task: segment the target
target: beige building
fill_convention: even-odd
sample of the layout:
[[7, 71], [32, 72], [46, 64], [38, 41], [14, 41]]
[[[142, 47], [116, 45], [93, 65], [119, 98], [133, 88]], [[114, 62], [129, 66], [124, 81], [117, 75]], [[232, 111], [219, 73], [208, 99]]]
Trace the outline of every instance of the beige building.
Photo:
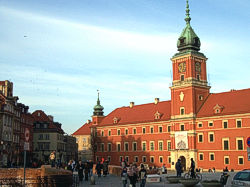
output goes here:
[[34, 146], [33, 151], [34, 154], [33, 157], [35, 160], [40, 161], [47, 163], [51, 162], [49, 156], [54, 150], [56, 154], [54, 159], [58, 162], [63, 162], [61, 163], [67, 162], [66, 157], [66, 144], [64, 138], [64, 132], [61, 127], [61, 124], [53, 121], [53, 117], [51, 116], [47, 116], [42, 110], [38, 110], [34, 112], [33, 111], [32, 115], [34, 119], [33, 146]]
[[91, 146], [91, 128], [90, 128], [92, 124], [90, 120], [88, 120], [87, 123], [86, 123], [75, 132], [71, 135], [74, 136], [76, 139], [76, 141], [78, 145], [78, 159], [81, 160], [92, 160], [93, 158]]

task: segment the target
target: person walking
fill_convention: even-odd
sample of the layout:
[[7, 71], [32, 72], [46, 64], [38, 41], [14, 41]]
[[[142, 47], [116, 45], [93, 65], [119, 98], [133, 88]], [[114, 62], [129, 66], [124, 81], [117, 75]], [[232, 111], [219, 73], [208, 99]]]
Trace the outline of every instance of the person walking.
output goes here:
[[126, 187], [127, 185], [127, 178], [128, 174], [127, 176], [127, 170], [126, 166], [124, 166], [121, 173], [121, 177], [123, 185], [123, 187]]
[[192, 157], [191, 160], [191, 164], [190, 168], [191, 172], [191, 178], [195, 178], [195, 163]]
[[106, 159], [103, 163], [103, 176], [106, 177], [108, 173], [108, 162]]
[[177, 177], [181, 177], [182, 169], [181, 161], [179, 158], [175, 165], [175, 168], [177, 173]]
[[145, 187], [146, 183], [147, 173], [146, 169], [145, 169], [143, 164], [141, 164], [141, 168], [139, 172], [140, 186], [141, 187]]
[[82, 162], [83, 161], [79, 161], [76, 167], [77, 171], [78, 171], [78, 175], [80, 183], [82, 180], [83, 182], [83, 174], [84, 166]]
[[128, 177], [130, 181], [130, 185], [132, 185], [132, 187], [136, 187], [136, 172], [135, 168], [131, 163], [128, 169]]
[[101, 176], [102, 165], [99, 160], [96, 166], [96, 172], [98, 176], [98, 177], [102, 177]]
[[86, 162], [85, 161], [84, 168], [85, 181], [88, 181], [89, 167], [88, 163]]

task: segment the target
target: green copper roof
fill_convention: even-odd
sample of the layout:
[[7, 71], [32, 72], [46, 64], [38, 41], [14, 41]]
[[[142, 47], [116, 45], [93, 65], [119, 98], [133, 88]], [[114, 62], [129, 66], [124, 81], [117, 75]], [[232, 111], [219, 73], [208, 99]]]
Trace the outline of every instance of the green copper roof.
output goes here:
[[186, 11], [186, 16], [185, 20], [186, 22], [186, 26], [183, 30], [179, 38], [177, 43], [178, 51], [192, 50], [199, 51], [200, 49], [200, 40], [198, 36], [195, 33], [190, 24], [190, 22], [191, 20], [189, 11], [190, 12], [188, 0], [187, 0]]
[[93, 115], [96, 116], [103, 116], [104, 111], [103, 113], [103, 111], [104, 107], [100, 105], [99, 93], [99, 89], [98, 91], [98, 95], [97, 104], [95, 105], [93, 109], [94, 109]]

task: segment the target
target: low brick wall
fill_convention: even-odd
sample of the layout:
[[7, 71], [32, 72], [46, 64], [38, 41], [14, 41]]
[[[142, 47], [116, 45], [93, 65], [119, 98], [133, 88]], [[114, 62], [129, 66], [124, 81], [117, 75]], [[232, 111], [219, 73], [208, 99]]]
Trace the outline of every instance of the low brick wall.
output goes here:
[[[47, 165], [45, 165], [40, 168], [27, 168], [26, 171], [26, 183], [29, 184], [33, 184], [30, 186], [39, 186], [39, 183], [46, 183], [51, 184], [49, 183], [59, 184], [54, 186], [70, 186], [71, 183], [72, 185], [73, 180], [72, 176], [72, 172], [67, 170], [61, 169], [52, 168]], [[17, 183], [22, 183], [23, 180], [24, 170], [23, 168], [2, 168], [4, 169], [0, 169], [0, 183], [1, 183], [8, 180], [13, 182], [14, 180], [12, 179], [15, 179]]]

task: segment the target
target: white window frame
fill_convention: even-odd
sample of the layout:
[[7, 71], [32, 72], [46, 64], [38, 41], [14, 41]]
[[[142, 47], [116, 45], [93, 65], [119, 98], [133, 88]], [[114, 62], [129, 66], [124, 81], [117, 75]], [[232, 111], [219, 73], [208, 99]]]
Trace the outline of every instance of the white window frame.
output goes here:
[[[163, 140], [159, 140], [158, 143], [158, 149], [159, 151], [163, 151], [164, 149], [163, 145], [164, 147]], [[162, 149], [160, 149], [160, 143], [162, 143]]]
[[[204, 161], [204, 153], [198, 153], [199, 161]], [[202, 154], [203, 159], [200, 159], [200, 157]]]
[[[224, 156], [224, 165], [230, 165], [230, 157], [228, 156]], [[228, 159], [228, 163], [226, 163], [226, 157]]]
[[[215, 137], [214, 132], [208, 132], [208, 142], [210, 143], [214, 143], [215, 141]], [[213, 141], [210, 140], [210, 135], [213, 135]]]
[[[215, 161], [215, 154], [216, 153], [213, 152], [209, 153], [209, 161]], [[211, 160], [211, 155], [214, 155], [214, 160]]]
[[[230, 150], [230, 142], [229, 138], [222, 138], [222, 149], [226, 151]], [[228, 149], [225, 149], [225, 146], [224, 141], [228, 141]]]

